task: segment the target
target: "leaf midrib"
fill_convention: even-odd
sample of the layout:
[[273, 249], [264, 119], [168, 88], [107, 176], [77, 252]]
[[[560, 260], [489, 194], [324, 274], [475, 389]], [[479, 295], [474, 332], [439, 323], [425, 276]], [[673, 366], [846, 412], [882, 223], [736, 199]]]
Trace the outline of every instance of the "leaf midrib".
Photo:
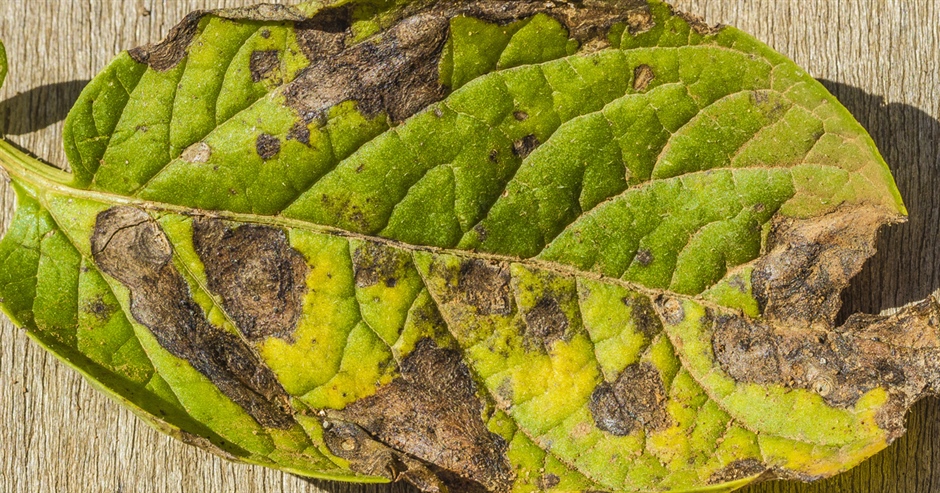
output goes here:
[[[163, 202], [158, 202], [101, 191], [76, 188], [62, 181], [72, 179], [73, 175], [35, 160], [0, 139], [0, 166], [19, 181], [35, 185], [39, 193], [30, 193], [46, 207], [46, 202], [42, 196], [48, 193], [113, 205], [133, 206], [149, 211], [173, 213], [191, 217], [202, 216], [243, 223], [303, 230], [309, 232], [370, 242], [409, 252], [424, 252], [441, 255], [449, 255], [462, 258], [513, 263], [548, 271], [561, 275], [575, 278], [580, 277], [619, 286], [650, 297], [669, 296], [679, 299], [692, 300], [708, 308], [722, 312], [743, 315], [740, 311], [707, 300], [700, 295], [718, 283], [713, 283], [696, 295], [690, 295], [659, 288], [653, 288], [637, 283], [591, 271], [582, 270], [567, 264], [539, 259], [535, 257], [526, 258], [509, 255], [423, 245], [416, 245], [392, 239], [355, 232], [278, 215], [273, 216], [225, 211], [210, 211]], [[628, 188], [620, 194], [608, 198], [594, 207], [592, 212], [628, 192], [639, 190], [663, 181], [684, 179], [686, 177], [723, 171], [768, 170], [786, 170], [793, 166], [759, 166], [737, 167], [732, 166], [701, 170], [661, 179], [651, 179]], [[843, 169], [837, 166], [821, 164], [810, 164], [814, 166]], [[752, 263], [753, 260], [734, 267], [737, 269]]]
[[[561, 263], [533, 258], [525, 258], [508, 255], [413, 244], [391, 239], [359, 233], [282, 216], [265, 216], [248, 213], [237, 213], [226, 211], [210, 211], [96, 191], [79, 189], [34, 176], [27, 178], [18, 174], [11, 173], [19, 179], [38, 186], [40, 193], [33, 196], [46, 207], [47, 203], [43, 195], [50, 194], [97, 202], [114, 206], [130, 206], [153, 212], [173, 213], [190, 217], [203, 216], [241, 223], [297, 229], [319, 234], [371, 242], [408, 252], [423, 252], [441, 255], [449, 255], [462, 258], [513, 263], [548, 271], [568, 277], [580, 277], [616, 285], [652, 297], [663, 295], [692, 300], [714, 309], [725, 311], [735, 311], [694, 295], [687, 295], [663, 289], [652, 288], [635, 283], [594, 272], [581, 270]], [[78, 249], [78, 245], [70, 238], [70, 242]]]

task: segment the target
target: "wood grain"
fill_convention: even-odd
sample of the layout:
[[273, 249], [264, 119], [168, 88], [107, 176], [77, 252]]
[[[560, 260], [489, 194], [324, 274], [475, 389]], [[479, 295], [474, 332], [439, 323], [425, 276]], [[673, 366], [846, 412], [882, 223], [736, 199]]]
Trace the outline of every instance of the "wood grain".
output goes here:
[[[870, 131], [892, 167], [910, 211], [910, 222], [884, 230], [875, 256], [845, 294], [846, 310], [876, 313], [922, 299], [940, 288], [940, 97], [940, 0], [675, 0], [680, 9], [744, 29], [791, 57], [829, 87]], [[360, 486], [308, 481], [264, 468], [232, 464], [156, 433], [37, 346], [3, 318], [0, 331], [0, 492], [262, 492], [267, 493], [412, 491], [404, 486]], [[65, 164], [61, 143], [61, 121], [83, 85], [122, 49], [157, 40], [177, 21], [193, 9], [248, 5], [254, 0], [3, 0], [0, 4], [0, 38], [6, 43], [11, 65], [7, 84], [0, 92], [0, 133], [51, 163]], [[747, 488], [746, 493], [797, 492], [922, 493], [940, 491], [940, 401], [931, 398], [917, 405], [909, 418], [909, 434], [882, 453], [846, 474], [816, 484], [770, 483]], [[0, 188], [3, 205], [0, 227], [8, 224], [14, 197], [4, 183]]]

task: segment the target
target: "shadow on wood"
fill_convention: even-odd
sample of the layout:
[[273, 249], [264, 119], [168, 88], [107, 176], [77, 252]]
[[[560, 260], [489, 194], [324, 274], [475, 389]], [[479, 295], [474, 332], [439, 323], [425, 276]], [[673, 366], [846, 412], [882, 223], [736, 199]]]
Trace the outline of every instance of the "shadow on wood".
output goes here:
[[858, 88], [822, 79], [823, 84], [839, 99], [868, 131], [888, 162], [909, 212], [909, 222], [884, 228], [879, 235], [877, 254], [869, 260], [859, 275], [855, 277], [843, 295], [842, 318], [856, 312], [875, 313], [923, 300], [940, 287], [940, 228], [940, 123], [922, 110], [909, 105], [894, 103], [886, 104], [882, 97], [869, 94]]
[[24, 135], [47, 127], [64, 119], [84, 88], [88, 84], [89, 80], [74, 80], [66, 82], [40, 86], [14, 96], [0, 102], [0, 135]]

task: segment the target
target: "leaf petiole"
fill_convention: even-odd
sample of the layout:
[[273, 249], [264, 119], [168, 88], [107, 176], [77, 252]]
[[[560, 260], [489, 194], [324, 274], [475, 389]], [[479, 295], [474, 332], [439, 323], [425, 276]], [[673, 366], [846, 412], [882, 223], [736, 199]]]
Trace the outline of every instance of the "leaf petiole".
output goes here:
[[36, 182], [37, 176], [60, 185], [69, 185], [73, 179], [72, 174], [41, 162], [37, 159], [30, 156], [6, 140], [0, 138], [0, 166], [11, 176], [23, 182]]

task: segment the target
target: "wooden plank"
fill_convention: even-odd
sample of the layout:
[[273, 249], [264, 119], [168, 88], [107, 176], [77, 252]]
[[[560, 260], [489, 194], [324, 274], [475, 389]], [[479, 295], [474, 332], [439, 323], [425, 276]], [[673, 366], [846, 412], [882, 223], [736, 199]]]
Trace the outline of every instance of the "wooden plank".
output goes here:
[[[870, 131], [892, 167], [911, 214], [910, 222], [884, 230], [879, 243], [879, 252], [845, 294], [847, 309], [874, 313], [924, 298], [940, 286], [940, 113], [940, 0], [857, 0], [834, 2], [827, 0], [675, 0], [680, 9], [744, 29], [783, 52], [824, 82]], [[232, 464], [158, 434], [95, 390], [74, 372], [55, 360], [3, 319], [0, 330], [0, 491], [113, 492], [228, 492], [411, 491], [406, 486], [359, 486], [307, 481], [263, 468]], [[248, 5], [254, 0], [4, 0], [0, 5], [0, 37], [7, 45], [12, 70], [5, 88], [0, 91], [0, 133], [52, 163], [65, 163], [61, 142], [61, 120], [83, 84], [122, 49], [157, 40], [190, 9]], [[848, 473], [814, 485], [770, 483], [745, 489], [748, 493], [817, 492], [923, 493], [940, 491], [940, 401], [931, 398], [918, 405], [909, 418], [910, 433], [881, 454]], [[3, 184], [1, 226], [9, 223], [13, 195]]]

